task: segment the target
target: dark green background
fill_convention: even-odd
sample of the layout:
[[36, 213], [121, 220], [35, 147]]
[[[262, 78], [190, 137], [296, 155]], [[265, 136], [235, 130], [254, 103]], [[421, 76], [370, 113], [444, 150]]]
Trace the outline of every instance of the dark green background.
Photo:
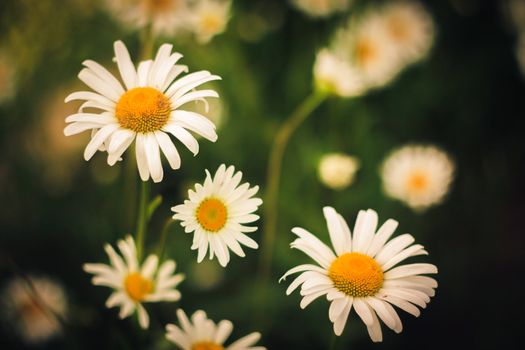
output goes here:
[[[0, 40], [14, 49], [19, 67], [19, 90], [15, 99], [0, 109], [0, 288], [14, 273], [12, 262], [27, 273], [49, 275], [65, 286], [71, 307], [68, 336], [50, 342], [45, 349], [170, 349], [163, 339], [163, 324], [175, 321], [174, 310], [180, 306], [190, 313], [201, 307], [216, 321], [225, 318], [235, 322], [233, 339], [258, 329], [264, 334], [261, 343], [271, 349], [326, 349], [332, 335], [327, 302], [321, 299], [300, 311], [298, 292], [287, 298], [284, 293], [289, 281], [279, 285], [276, 280], [288, 269], [309, 259], [300, 252], [289, 250], [292, 226], [301, 226], [328, 240], [321, 207], [331, 204], [353, 225], [358, 209], [377, 209], [381, 223], [391, 217], [401, 222], [397, 234], [410, 232], [431, 254], [421, 259], [439, 266], [437, 295], [418, 319], [400, 311], [405, 331], [398, 335], [383, 326], [384, 342], [374, 345], [353, 312], [343, 335], [341, 349], [440, 349], [454, 347], [515, 349], [522, 345], [523, 286], [525, 139], [523, 135], [525, 107], [525, 84], [514, 55], [516, 37], [501, 12], [503, 3], [472, 0], [434, 1], [425, 3], [436, 23], [438, 37], [427, 60], [406, 70], [389, 86], [358, 99], [329, 99], [309, 118], [292, 139], [285, 158], [280, 196], [278, 236], [271, 289], [261, 292], [256, 271], [260, 251], [247, 250], [247, 258], [233, 257], [220, 284], [210, 290], [200, 290], [191, 273], [197, 253], [189, 250], [191, 239], [177, 224], [170, 228], [167, 253], [189, 277], [180, 286], [183, 297], [180, 303], [147, 305], [153, 323], [149, 332], [142, 332], [133, 319], [119, 321], [116, 312], [103, 307], [110, 290], [90, 285], [90, 277], [80, 269], [84, 262], [107, 261], [101, 246], [106, 242], [114, 243], [134, 226], [128, 219], [123, 184], [123, 164], [116, 165], [118, 178], [108, 183], [94, 180], [93, 173], [107, 172], [104, 154], [97, 154], [89, 163], [84, 162], [80, 153], [64, 161], [74, 174], [67, 186], [52, 187], [43, 175], [50, 163], [25, 147], [43, 118], [42, 107], [53, 91], [69, 92], [84, 59], [92, 58], [110, 67], [113, 41], [123, 38], [135, 58], [139, 51], [139, 34], [126, 32], [89, 1], [2, 1], [0, 5]], [[181, 145], [182, 170], [167, 171], [163, 183], [152, 186], [153, 192], [164, 195], [164, 201], [151, 222], [147, 244], [153, 251], [162, 222], [170, 215], [170, 207], [183, 201], [188, 185], [204, 180], [204, 169], [215, 170], [220, 163], [232, 164], [244, 172], [244, 179], [263, 188], [268, 149], [278, 125], [311, 90], [311, 71], [316, 50], [327, 44], [332, 32], [345, 16], [315, 22], [289, 6], [286, 1], [235, 1], [234, 14], [226, 32], [206, 46], [198, 46], [186, 38], [179, 40], [158, 39], [156, 47], [167, 40], [185, 55], [183, 61], [191, 70], [206, 69], [223, 77], [217, 85], [228, 112], [216, 143], [200, 140], [201, 150], [195, 159]], [[448, 151], [456, 161], [458, 171], [449, 196], [443, 204], [419, 214], [382, 195], [378, 166], [392, 148], [413, 142], [434, 143]], [[315, 176], [318, 157], [328, 151], [343, 151], [359, 157], [362, 165], [354, 185], [339, 193], [323, 188]], [[238, 34], [255, 25], [248, 15], [261, 14], [274, 26], [257, 41], [246, 41]], [[5, 322], [0, 330], [0, 349], [25, 349]], [[264, 292], [266, 325], [253, 321], [260, 295]], [[260, 229], [253, 237], [260, 242]], [[46, 141], [39, 146], [45, 153]]]

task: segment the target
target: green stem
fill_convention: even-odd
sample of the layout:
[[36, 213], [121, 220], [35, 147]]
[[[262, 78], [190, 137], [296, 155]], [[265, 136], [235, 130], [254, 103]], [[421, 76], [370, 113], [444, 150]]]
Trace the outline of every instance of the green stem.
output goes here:
[[295, 131], [308, 116], [327, 98], [327, 94], [319, 91], [315, 91], [304, 100], [281, 126], [277, 133], [272, 146], [267, 169], [265, 206], [264, 217], [264, 229], [261, 250], [261, 256], [259, 268], [261, 273], [262, 280], [267, 282], [271, 270], [271, 266], [277, 222], [278, 206], [278, 195], [281, 171], [284, 153], [289, 140]]
[[143, 31], [141, 34], [141, 46], [140, 59], [142, 60], [146, 60], [151, 58], [153, 50], [154, 41], [154, 37], [153, 28], [151, 22], [145, 26]]
[[138, 212], [136, 237], [137, 253], [137, 257], [139, 261], [141, 260], [143, 249], [144, 251], [144, 243], [146, 232], [147, 220], [147, 212], [149, 200], [149, 181], [141, 181], [141, 187]]
[[171, 225], [171, 224], [176, 221], [174, 219], [170, 217], [165, 222], [162, 229], [160, 237], [158, 252], [158, 256], [160, 261], [162, 261], [165, 251], [166, 240], [167, 234]]
[[338, 347], [340, 337], [336, 336], [338, 335], [333, 334], [332, 337], [330, 344], [329, 350], [336, 350]]

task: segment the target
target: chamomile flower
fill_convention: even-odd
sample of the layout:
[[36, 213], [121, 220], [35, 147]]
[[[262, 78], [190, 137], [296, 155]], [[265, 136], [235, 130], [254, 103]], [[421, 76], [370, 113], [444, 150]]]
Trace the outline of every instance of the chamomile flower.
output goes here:
[[394, 44], [386, 31], [381, 13], [377, 10], [370, 10], [361, 18], [354, 18], [347, 27], [338, 32], [334, 45], [334, 52], [339, 55], [342, 59], [346, 59], [359, 73], [361, 79], [370, 87], [378, 87], [386, 84], [392, 80], [402, 68]]
[[410, 207], [416, 210], [422, 210], [436, 204], [440, 203], [448, 192], [454, 173], [454, 164], [447, 154], [441, 150], [433, 146], [409, 145], [396, 150], [390, 154], [382, 164], [381, 173], [384, 191], [390, 197], [403, 201]]
[[354, 176], [360, 165], [358, 160], [356, 158], [343, 153], [330, 153], [323, 156], [319, 162], [318, 173], [320, 179], [323, 184], [328, 187], [335, 190], [341, 190], [346, 188], [353, 182]]
[[[114, 165], [134, 141], [137, 164], [141, 179], [145, 182], [151, 177], [155, 183], [163, 179], [163, 169], [161, 161], [161, 150], [172, 169], [179, 169], [181, 161], [180, 156], [171, 139], [170, 134], [179, 140], [195, 155], [199, 152], [199, 145], [191, 131], [213, 142], [217, 139], [214, 124], [203, 116], [180, 108], [189, 102], [202, 100], [207, 97], [219, 97], [215, 90], [193, 90], [197, 87], [209, 81], [221, 79], [207, 71], [194, 72], [176, 80], [180, 74], [187, 71], [187, 66], [175, 64], [183, 56], [178, 53], [172, 53], [172, 45], [166, 43], [160, 47], [154, 60], [142, 61], [136, 70], [125, 46], [121, 41], [116, 41], [114, 45], [116, 60], [124, 85], [102, 66], [91, 60], [83, 61], [85, 67], [79, 74], [79, 78], [94, 91], [85, 91], [75, 92], [66, 97], [66, 102], [74, 100], [85, 100], [78, 113], [68, 116], [65, 121], [70, 124], [63, 130], [66, 136], [77, 134], [88, 130], [92, 130], [92, 138], [85, 149], [84, 157], [87, 161], [99, 150], [108, 152], [108, 165]], [[97, 112], [85, 112], [86, 107]]]
[[61, 319], [66, 318], [68, 310], [68, 305], [65, 291], [61, 285], [54, 281], [46, 277], [42, 277], [28, 276], [27, 279], [21, 278], [14, 278], [7, 285], [3, 291], [1, 296], [2, 312], [6, 322], [14, 327], [14, 329], [24, 342], [33, 344], [42, 343], [58, 335], [62, 332], [62, 328]]
[[94, 275], [92, 281], [94, 285], [106, 286], [115, 290], [106, 301], [106, 306], [110, 308], [120, 306], [119, 318], [123, 319], [129, 316], [137, 309], [139, 324], [145, 330], [149, 325], [149, 317], [142, 303], [150, 302], [173, 301], [179, 300], [181, 296], [176, 287], [185, 277], [181, 274], [173, 275], [176, 265], [174, 261], [168, 260], [158, 266], [158, 257], [153, 254], [147, 257], [141, 267], [138, 260], [135, 243], [131, 236], [127, 236], [124, 240], [119, 240], [118, 244], [122, 257], [118, 255], [111, 245], [107, 244], [105, 250], [110, 259], [111, 265], [89, 263], [84, 265], [84, 270]]
[[226, 266], [230, 259], [229, 249], [240, 257], [246, 256], [240, 244], [257, 250], [258, 244], [244, 233], [257, 231], [257, 227], [244, 225], [260, 219], [254, 213], [262, 203], [261, 198], [252, 198], [258, 191], [258, 186], [250, 187], [249, 183], [240, 184], [243, 175], [240, 171], [236, 172], [233, 166], [227, 167], [223, 163], [215, 173], [213, 178], [207, 169], [204, 184], [195, 184], [195, 191], [188, 190], [189, 200], [185, 200], [183, 204], [175, 206], [171, 210], [175, 212], [174, 219], [179, 220], [187, 233], [194, 232], [192, 250], [198, 250], [197, 262], [202, 262], [209, 248], [209, 256], [211, 260], [216, 255], [221, 266]]
[[302, 272], [290, 285], [286, 291], [288, 295], [300, 286], [303, 298], [300, 305], [303, 309], [316, 299], [325, 295], [330, 304], [328, 317], [333, 324], [334, 333], [339, 336], [343, 331], [352, 307], [367, 327], [371, 339], [375, 342], [383, 341], [380, 320], [397, 333], [402, 332], [402, 323], [393, 305], [417, 317], [421, 313], [416, 306], [424, 308], [434, 294], [437, 283], [434, 279], [423, 275], [438, 273], [435, 265], [424, 263], [415, 263], [394, 267], [407, 258], [428, 253], [418, 244], [412, 245], [414, 238], [407, 233], [389, 240], [399, 223], [389, 218], [376, 232], [378, 221], [377, 213], [371, 209], [359, 212], [352, 235], [345, 220], [332, 207], [324, 207], [324, 212], [331, 241], [334, 251], [311, 233], [302, 228], [297, 227], [291, 230], [299, 237], [290, 245], [311, 257], [319, 265], [311, 264], [300, 265], [288, 271], [281, 280], [292, 274]]
[[434, 35], [434, 27], [432, 19], [423, 6], [418, 3], [410, 1], [396, 1], [385, 6], [383, 10], [382, 17], [388, 35], [396, 47], [396, 50], [401, 59], [409, 63], [419, 60], [426, 55], [432, 46]]
[[254, 332], [236, 341], [229, 346], [225, 346], [224, 343], [231, 333], [233, 328], [232, 322], [226, 320], [222, 320], [216, 325], [212, 320], [208, 319], [206, 313], [201, 310], [196, 311], [191, 317], [191, 321], [182, 309], [177, 309], [177, 315], [180, 326], [169, 324], [166, 327], [166, 338], [178, 346], [181, 350], [266, 350], [266, 348], [261, 346], [254, 346], [256, 342], [260, 339], [260, 333]]
[[341, 58], [325, 47], [317, 53], [313, 71], [315, 85], [318, 90], [342, 97], [353, 97], [361, 95], [366, 91], [366, 86], [358, 71], [346, 60]]
[[198, 42], [204, 44], [210, 41], [215, 36], [221, 33], [225, 30], [230, 17], [231, 0], [197, 0], [192, 6], [188, 16], [189, 27], [195, 35]]
[[306, 14], [312, 17], [327, 17], [337, 12], [342, 12], [348, 9], [351, 2], [350, 0], [291, 0], [292, 4], [298, 9], [302, 11]]
[[109, 11], [117, 21], [128, 27], [135, 28], [141, 28], [150, 24], [155, 33], [163, 34], [173, 36], [183, 29], [187, 23], [186, 19], [189, 13], [188, 0], [113, 0], [109, 1], [105, 1], [106, 6]]

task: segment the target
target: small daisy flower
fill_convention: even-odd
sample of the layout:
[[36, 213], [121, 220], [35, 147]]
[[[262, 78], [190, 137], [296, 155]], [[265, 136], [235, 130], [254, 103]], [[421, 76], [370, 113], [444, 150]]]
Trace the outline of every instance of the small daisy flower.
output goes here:
[[179, 220], [187, 233], [194, 232], [192, 250], [198, 250], [197, 262], [202, 262], [209, 248], [209, 256], [211, 260], [216, 255], [222, 267], [226, 266], [230, 259], [229, 249], [240, 257], [246, 256], [240, 244], [257, 250], [258, 244], [244, 233], [257, 231], [257, 227], [244, 225], [258, 220], [260, 216], [253, 214], [263, 202], [260, 198], [252, 198], [258, 191], [258, 186], [250, 187], [249, 183], [240, 184], [243, 174], [239, 171], [235, 173], [235, 168], [231, 166], [227, 168], [223, 163], [216, 172], [213, 178], [207, 169], [204, 184], [195, 184], [195, 191], [188, 190], [189, 200], [185, 200], [184, 204], [178, 205], [171, 209], [175, 212], [174, 219]]
[[449, 189], [454, 173], [454, 164], [447, 154], [433, 146], [408, 145], [396, 150], [390, 154], [382, 164], [381, 173], [384, 191], [390, 197], [403, 201], [410, 207], [416, 210], [422, 210], [439, 203], [443, 200]]
[[374, 210], [359, 211], [352, 235], [345, 220], [332, 207], [324, 207], [324, 212], [333, 250], [308, 231], [298, 227], [291, 230], [299, 237], [290, 246], [300, 250], [312, 258], [319, 265], [309, 264], [300, 265], [288, 271], [281, 280], [292, 274], [302, 272], [289, 286], [286, 292], [287, 296], [300, 286], [303, 298], [300, 305], [303, 309], [316, 299], [325, 295], [330, 304], [329, 318], [333, 325], [334, 333], [338, 336], [342, 334], [352, 307], [367, 327], [371, 339], [375, 342], [382, 342], [382, 333], [379, 319], [396, 332], [402, 332], [402, 323], [393, 305], [417, 317], [421, 313], [416, 306], [424, 308], [434, 294], [438, 283], [432, 278], [421, 275], [438, 273], [435, 265], [424, 263], [415, 263], [394, 267], [409, 257], [428, 254], [420, 244], [412, 245], [414, 238], [407, 233], [389, 240], [399, 223], [389, 218], [376, 232], [378, 217]]
[[396, 51], [392, 41], [387, 34], [381, 14], [376, 10], [371, 10], [361, 18], [354, 19], [350, 23], [348, 27], [343, 29], [337, 34], [334, 46], [335, 52], [346, 59], [359, 71], [361, 79], [370, 87], [378, 87], [387, 84], [395, 77], [402, 67]]
[[213, 37], [225, 31], [230, 15], [231, 1], [227, 0], [198, 0], [191, 8], [188, 17], [189, 29], [194, 32], [198, 42], [202, 44], [208, 43]]
[[360, 165], [358, 160], [354, 157], [341, 153], [329, 153], [322, 157], [319, 163], [318, 174], [321, 181], [325, 186], [335, 190], [342, 190], [349, 186], [353, 182], [354, 176]]
[[122, 257], [118, 255], [111, 245], [107, 244], [105, 250], [110, 259], [111, 265], [89, 263], [84, 265], [84, 270], [94, 275], [92, 281], [94, 285], [106, 286], [115, 290], [106, 301], [106, 306], [110, 308], [120, 306], [119, 318], [123, 319], [129, 316], [137, 309], [139, 324], [145, 330], [149, 325], [149, 317], [142, 303], [148, 302], [173, 301], [179, 300], [182, 294], [174, 288], [185, 278], [182, 274], [173, 275], [176, 265], [174, 261], [168, 260], [158, 266], [158, 257], [153, 254], [147, 257], [141, 267], [138, 262], [135, 242], [131, 236], [127, 236], [125, 240], [119, 240], [118, 244]]
[[65, 292], [62, 286], [48, 278], [42, 277], [29, 276], [27, 280], [22, 278], [15, 278], [10, 281], [5, 288], [2, 294], [3, 313], [6, 321], [13, 326], [18, 335], [27, 343], [35, 344], [44, 342], [58, 335], [62, 332], [62, 326], [59, 319], [66, 317], [68, 307]]
[[186, 19], [189, 13], [188, 0], [112, 0], [110, 1], [105, 1], [106, 7], [116, 20], [126, 26], [133, 28], [141, 28], [147, 25], [151, 24], [153, 31], [158, 34], [173, 36], [183, 29], [187, 23]]
[[337, 12], [342, 12], [348, 9], [351, 2], [350, 0], [290, 0], [295, 7], [311, 17], [327, 17]]
[[432, 46], [434, 35], [434, 27], [432, 19], [423, 6], [417, 3], [409, 1], [398, 1], [385, 6], [382, 16], [387, 34], [396, 46], [396, 50], [401, 59], [409, 63], [419, 60], [426, 55]]
[[[127, 49], [121, 41], [116, 41], [114, 45], [116, 60], [124, 85], [102, 66], [91, 60], [83, 61], [85, 68], [78, 74], [79, 78], [94, 91], [83, 91], [71, 93], [65, 101], [85, 100], [78, 113], [68, 116], [65, 121], [70, 124], [63, 130], [66, 136], [74, 135], [88, 130], [92, 130], [92, 138], [85, 149], [84, 157], [87, 161], [99, 150], [108, 152], [108, 165], [114, 165], [134, 141], [138, 169], [142, 180], [146, 181], [151, 177], [154, 182], [160, 182], [164, 176], [160, 155], [162, 151], [172, 169], [178, 169], [182, 160], [169, 135], [173, 136], [181, 142], [195, 155], [199, 152], [199, 145], [191, 131], [213, 142], [217, 139], [214, 123], [198, 113], [182, 110], [181, 107], [189, 102], [202, 100], [207, 97], [219, 97], [214, 90], [194, 90], [197, 86], [221, 78], [206, 71], [195, 72], [176, 80], [180, 74], [187, 71], [187, 67], [175, 63], [183, 56], [178, 53], [171, 53], [172, 45], [166, 43], [160, 47], [154, 60], [142, 61], [135, 70]], [[83, 111], [87, 108], [101, 111], [97, 113]]]
[[166, 327], [166, 338], [178, 346], [181, 350], [266, 350], [266, 348], [261, 346], [254, 346], [261, 336], [259, 332], [254, 332], [236, 341], [228, 346], [224, 346], [224, 343], [231, 333], [233, 328], [232, 322], [226, 320], [222, 320], [216, 325], [212, 320], [208, 319], [206, 313], [201, 310], [196, 311], [191, 317], [191, 321], [182, 309], [177, 309], [177, 316], [179, 321], [180, 327], [170, 323]]
[[318, 90], [342, 97], [353, 97], [361, 95], [366, 91], [366, 86], [360, 76], [358, 71], [346, 60], [342, 59], [328, 49], [324, 48], [317, 53], [314, 65], [313, 72], [315, 84]]

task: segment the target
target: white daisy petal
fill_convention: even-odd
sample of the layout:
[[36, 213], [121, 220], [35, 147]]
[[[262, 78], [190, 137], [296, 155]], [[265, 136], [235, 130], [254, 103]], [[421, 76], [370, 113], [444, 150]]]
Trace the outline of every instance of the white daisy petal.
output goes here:
[[120, 73], [125, 85], [128, 90], [136, 87], [137, 83], [137, 74], [134, 66], [132, 62], [128, 51], [126, 47], [122, 41], [115, 41], [114, 46], [115, 56]]

